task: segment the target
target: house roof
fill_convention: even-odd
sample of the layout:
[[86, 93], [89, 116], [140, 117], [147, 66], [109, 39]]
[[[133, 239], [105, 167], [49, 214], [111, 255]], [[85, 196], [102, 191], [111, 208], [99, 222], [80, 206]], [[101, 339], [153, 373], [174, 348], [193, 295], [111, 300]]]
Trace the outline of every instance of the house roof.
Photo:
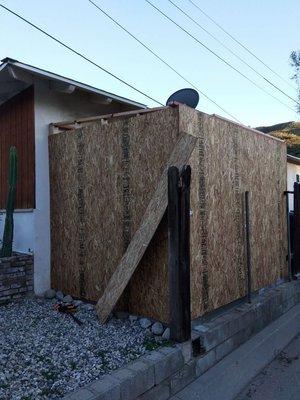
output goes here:
[[300, 158], [293, 156], [288, 154], [287, 157], [287, 161], [290, 163], [297, 164], [295, 165], [300, 165]]
[[111, 100], [138, 108], [147, 108], [147, 106], [129, 99], [117, 95], [91, 86], [62, 76], [21, 62], [10, 58], [5, 58], [1, 60], [0, 69], [0, 103], [5, 101], [25, 88], [26, 84], [20, 78], [20, 74], [25, 73], [36, 76], [54, 83], [68, 85], [77, 89], [97, 95]]

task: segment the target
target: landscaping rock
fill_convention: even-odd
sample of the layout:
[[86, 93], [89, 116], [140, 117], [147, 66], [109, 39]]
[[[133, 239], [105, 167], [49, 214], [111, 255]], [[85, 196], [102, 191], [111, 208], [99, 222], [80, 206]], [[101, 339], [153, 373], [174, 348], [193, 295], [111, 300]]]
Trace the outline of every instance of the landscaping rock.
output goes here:
[[150, 320], [147, 318], [141, 318], [139, 321], [140, 326], [145, 329], [149, 328], [152, 324]]
[[56, 298], [60, 301], [62, 301], [64, 297], [64, 295], [61, 291], [57, 291], [56, 294]]
[[76, 307], [79, 307], [84, 303], [80, 300], [74, 300], [73, 303]]
[[67, 295], [63, 297], [63, 302], [66, 303], [72, 303], [73, 301], [73, 300], [72, 296], [68, 295]]
[[130, 322], [133, 323], [137, 321], [138, 319], [138, 317], [134, 315], [130, 315], [129, 318]]
[[88, 311], [93, 311], [94, 309], [94, 305], [89, 303], [87, 303], [83, 305], [83, 308]]
[[52, 289], [49, 289], [45, 292], [44, 297], [47, 299], [53, 299], [56, 295], [56, 291]]
[[166, 328], [162, 336], [163, 339], [165, 340], [169, 340], [170, 338], [170, 328]]
[[[83, 305], [76, 311], [75, 315], [82, 323], [81, 327], [68, 315], [59, 313], [53, 307], [50, 300], [40, 299], [41, 303], [34, 299], [25, 298], [17, 303], [13, 301], [6, 305], [0, 307], [0, 319], [1, 323], [0, 336], [1, 349], [0, 354], [0, 399], [19, 400], [55, 400], [62, 399], [64, 395], [80, 388], [108, 373], [124, 366], [148, 351], [145, 341], [147, 332], [138, 324], [130, 324], [129, 320], [121, 322], [115, 319], [111, 322], [102, 325], [94, 312], [87, 312]], [[90, 391], [88, 396], [79, 397], [86, 399], [91, 396]], [[94, 308], [92, 304], [85, 304], [89, 307]]]
[[152, 326], [152, 333], [155, 335], [162, 335], [164, 331], [163, 325], [159, 322], [155, 322]]

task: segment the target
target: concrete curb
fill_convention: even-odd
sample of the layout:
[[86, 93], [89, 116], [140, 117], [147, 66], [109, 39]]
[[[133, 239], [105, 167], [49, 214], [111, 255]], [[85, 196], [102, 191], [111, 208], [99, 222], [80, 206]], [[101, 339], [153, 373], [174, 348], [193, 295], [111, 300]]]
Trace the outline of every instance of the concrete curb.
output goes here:
[[[202, 356], [192, 357], [192, 343], [188, 342], [172, 347], [165, 347], [141, 357], [123, 368], [106, 375], [82, 388], [64, 397], [63, 400], [148, 400], [152, 399], [159, 400], [166, 400], [173, 396], [199, 377], [203, 378], [211, 371], [205, 372], [259, 331], [261, 336], [267, 335], [262, 329], [292, 308], [294, 309], [299, 306], [293, 307], [300, 302], [300, 281], [284, 283], [274, 288], [264, 290], [254, 298], [252, 304], [243, 304], [226, 311], [208, 322], [202, 324], [201, 320], [193, 322], [193, 338], [200, 341], [202, 348], [206, 351]], [[294, 324], [294, 333], [298, 327], [296, 322], [291, 320]], [[290, 318], [288, 313], [283, 316], [283, 320]], [[278, 328], [279, 332], [281, 326], [277, 319]], [[300, 317], [299, 319], [299, 330], [300, 332]], [[266, 359], [270, 359], [266, 353]], [[285, 337], [290, 337], [291, 333]], [[219, 388], [219, 383], [215, 383]]]
[[172, 399], [189, 400], [194, 400], [198, 399], [205, 400], [233, 400], [239, 393], [251, 380], [254, 377], [282, 351], [300, 332], [300, 305], [296, 305], [285, 314], [272, 323], [233, 352], [180, 392], [175, 395]]

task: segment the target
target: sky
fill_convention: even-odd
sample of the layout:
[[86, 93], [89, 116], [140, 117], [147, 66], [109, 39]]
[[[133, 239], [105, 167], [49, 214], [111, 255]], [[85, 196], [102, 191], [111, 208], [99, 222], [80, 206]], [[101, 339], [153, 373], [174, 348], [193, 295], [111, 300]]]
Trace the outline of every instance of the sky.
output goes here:
[[[244, 124], [254, 127], [299, 119], [295, 111], [295, 103], [271, 86], [176, 9], [168, 0], [150, 0], [179, 24], [238, 70], [281, 101], [284, 105], [260, 90], [217, 58], [152, 8], [145, 0], [93, 0], [128, 30], [136, 36], [200, 90]], [[2, 4], [23, 16], [124, 80], [164, 104], [170, 95], [176, 90], [190, 86], [101, 13], [87, 0], [1, 0]], [[202, 26], [288, 95], [296, 100], [297, 93], [295, 85], [290, 78], [293, 72], [288, 59], [291, 51], [300, 49], [299, 28], [300, 0], [192, 0], [289, 83], [280, 79], [234, 42], [187, 0], [172, 0]], [[27, 63], [148, 105], [152, 107], [159, 105], [138, 93], [61, 46], [7, 12], [0, 7], [0, 24], [1, 28], [0, 51], [1, 59], [8, 57]], [[209, 114], [214, 113], [229, 118], [224, 112], [200, 94], [198, 109]]]

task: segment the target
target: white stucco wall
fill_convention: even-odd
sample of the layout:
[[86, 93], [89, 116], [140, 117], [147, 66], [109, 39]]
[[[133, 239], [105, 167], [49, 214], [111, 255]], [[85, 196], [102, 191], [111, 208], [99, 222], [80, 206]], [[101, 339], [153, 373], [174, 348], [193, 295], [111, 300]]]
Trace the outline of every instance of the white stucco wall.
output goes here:
[[[14, 214], [14, 233], [13, 250], [25, 253], [34, 251], [34, 214], [33, 210], [16, 210]], [[2, 241], [4, 227], [5, 221], [5, 211], [1, 210], [0, 213], [0, 240]]]
[[[293, 187], [294, 183], [296, 180], [296, 176], [297, 174], [300, 175], [300, 165], [295, 164], [293, 163], [287, 162], [287, 190], [289, 191], [293, 191]], [[289, 204], [290, 210], [293, 210], [293, 196], [291, 193], [289, 196]]]
[[80, 92], [75, 92], [71, 94], [66, 94], [51, 90], [46, 82], [39, 81], [35, 86], [35, 140], [36, 174], [36, 208], [34, 212], [34, 251], [35, 257], [34, 261], [35, 265], [34, 284], [36, 294], [42, 293], [50, 287], [50, 198], [49, 175], [48, 136], [50, 123], [69, 120], [113, 112], [122, 111], [120, 104], [103, 105], [92, 103], [88, 94]]

